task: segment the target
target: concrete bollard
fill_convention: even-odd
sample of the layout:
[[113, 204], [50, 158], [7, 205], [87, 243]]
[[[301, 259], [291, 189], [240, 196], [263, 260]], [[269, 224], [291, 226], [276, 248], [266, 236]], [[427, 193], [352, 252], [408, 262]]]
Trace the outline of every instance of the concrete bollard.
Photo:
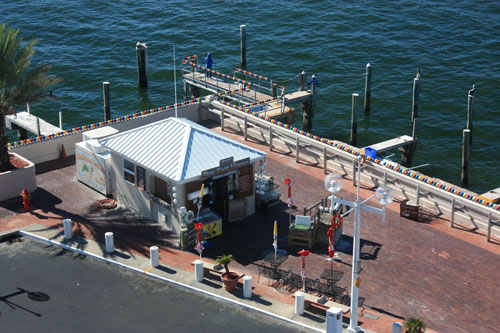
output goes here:
[[393, 325], [392, 329], [392, 333], [401, 333], [402, 331], [402, 324], [398, 322], [394, 322]]
[[195, 280], [198, 282], [202, 282], [204, 277], [203, 276], [203, 261], [199, 259], [194, 261], [195, 269]]
[[243, 293], [243, 297], [246, 298], [251, 298], [252, 296], [252, 276], [246, 276], [242, 279], [244, 280]]
[[305, 297], [304, 293], [299, 291], [300, 292], [296, 292], [295, 297], [295, 313], [298, 315], [303, 315], [304, 311], [304, 297]]
[[159, 264], [159, 260], [158, 247], [156, 246], [151, 246], [150, 249], [150, 262], [152, 267], [157, 267]]
[[67, 239], [71, 239], [73, 235], [72, 234], [72, 220], [70, 219], [65, 219], [63, 220], [64, 230], [64, 238]]
[[106, 251], [107, 253], [111, 253], [114, 252], [114, 245], [113, 232], [106, 232], [105, 235], [105, 239]]

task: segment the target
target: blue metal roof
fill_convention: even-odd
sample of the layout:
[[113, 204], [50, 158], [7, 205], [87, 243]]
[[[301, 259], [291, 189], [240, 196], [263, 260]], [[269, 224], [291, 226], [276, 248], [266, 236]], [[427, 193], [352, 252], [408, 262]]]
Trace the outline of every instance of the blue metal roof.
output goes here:
[[168, 119], [153, 123], [99, 140], [101, 144], [113, 152], [143, 167], [177, 182], [198, 178], [204, 170], [218, 167], [220, 160], [232, 157], [236, 161], [248, 158], [253, 162], [264, 158], [267, 154], [243, 144], [186, 119], [182, 118], [168, 118]]

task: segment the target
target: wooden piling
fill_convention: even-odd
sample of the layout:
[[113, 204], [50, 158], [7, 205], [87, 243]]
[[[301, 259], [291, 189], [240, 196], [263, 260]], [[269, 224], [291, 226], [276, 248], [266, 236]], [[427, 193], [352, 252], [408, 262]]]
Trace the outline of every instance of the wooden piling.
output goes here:
[[414, 119], [418, 118], [418, 109], [419, 89], [419, 76], [417, 73], [417, 77], [414, 78], [413, 86], [413, 90], [412, 109], [412, 123]]
[[471, 95], [471, 90], [472, 92], [474, 88], [470, 90], [469, 89], [468, 99], [468, 103], [467, 122], [467, 128], [470, 132], [470, 136], [469, 141], [470, 139], [470, 144], [472, 144], [472, 133], [473, 121], [474, 101], [475, 96], [474, 98], [473, 91]]
[[369, 62], [366, 66], [365, 88], [364, 105], [364, 111], [366, 112], [370, 112], [371, 108], [371, 85], [372, 71], [372, 67], [370, 63]]
[[241, 66], [244, 68], [246, 68], [247, 63], [246, 58], [246, 25], [240, 25], [240, 52]]
[[277, 84], [273, 82], [271, 82], [271, 96], [273, 97], [277, 97]]
[[59, 127], [62, 131], [63, 128], [62, 119], [62, 111], [59, 111]]
[[463, 132], [462, 154], [462, 166], [461, 181], [462, 185], [467, 185], [468, 183], [468, 172], [469, 156], [470, 134], [471, 133], [469, 129], [464, 129]]
[[414, 118], [412, 122], [412, 137], [413, 141], [410, 143], [398, 149], [402, 152], [401, 159], [402, 164], [407, 165], [411, 164], [411, 163], [416, 151], [418, 139], [417, 140], [416, 134], [417, 132], [418, 118]]
[[103, 83], [103, 91], [104, 111], [104, 120], [106, 121], [111, 119], [110, 104], [110, 82], [106, 81], [104, 82]]
[[41, 135], [40, 122], [40, 118], [36, 117], [36, 128], [37, 132], [36, 135], [39, 136]]
[[146, 89], [148, 86], [147, 73], [146, 69], [147, 61], [147, 48], [146, 43], [143, 43], [137, 42], [136, 47], [137, 62], [138, 70], [138, 81], [139, 87]]
[[352, 103], [351, 124], [351, 131], [350, 140], [351, 144], [356, 145], [357, 141], [357, 110], [359, 93], [353, 93], [352, 96]]
[[305, 71], [302, 71], [299, 77], [300, 83], [300, 91], [304, 91], [305, 90], [306, 82], [306, 75]]
[[490, 211], [488, 217], [488, 221], [487, 238], [487, 242], [490, 242], [491, 240], [491, 235], [492, 219], [492, 214]]

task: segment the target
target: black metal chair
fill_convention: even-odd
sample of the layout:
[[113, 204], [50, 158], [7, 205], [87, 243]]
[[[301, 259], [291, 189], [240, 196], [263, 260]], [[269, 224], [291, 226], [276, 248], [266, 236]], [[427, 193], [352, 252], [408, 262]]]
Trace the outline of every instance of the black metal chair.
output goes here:
[[[351, 296], [348, 294], [346, 294], [342, 296], [341, 301], [342, 304], [347, 305], [349, 306], [351, 301]], [[365, 297], [358, 297], [358, 307], [362, 307], [364, 303], [365, 299]]]
[[[258, 282], [260, 281], [260, 277], [261, 273], [265, 278], [271, 279], [271, 275], [273, 270], [272, 268], [264, 265], [259, 264], [255, 264], [258, 268], [259, 271]], [[268, 284], [269, 286], [269, 282], [268, 280]]]
[[303, 284], [301, 276], [292, 272], [287, 278], [286, 285], [289, 286], [289, 289], [287, 289], [288, 291], [301, 289]]
[[271, 269], [271, 274], [270, 279], [275, 280], [277, 285], [278, 284], [281, 282], [284, 286], [289, 276], [293, 272], [290, 270], [286, 271], [278, 268], [274, 268], [276, 269]]
[[311, 290], [309, 291], [314, 291], [316, 290], [316, 286], [319, 281], [319, 279], [314, 280], [306, 277], [305, 282], [305, 287], [306, 291]]

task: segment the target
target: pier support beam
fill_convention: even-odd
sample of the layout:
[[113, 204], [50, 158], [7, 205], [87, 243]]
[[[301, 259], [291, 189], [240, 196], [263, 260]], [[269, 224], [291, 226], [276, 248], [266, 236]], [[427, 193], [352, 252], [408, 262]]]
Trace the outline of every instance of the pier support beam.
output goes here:
[[469, 136], [470, 138], [470, 144], [472, 144], [472, 133], [473, 121], [474, 101], [474, 97], [475, 85], [473, 85], [472, 90], [471, 88], [468, 92], [468, 103], [467, 122], [467, 128], [470, 132]]
[[351, 144], [356, 145], [357, 141], [357, 110], [359, 94], [357, 93], [353, 93], [352, 96], [352, 103], [351, 124], [351, 129], [350, 140]]
[[410, 143], [404, 146], [399, 148], [399, 149], [402, 153], [401, 160], [402, 164], [406, 166], [410, 165], [412, 162], [412, 160], [416, 151], [417, 145], [418, 140], [416, 136], [417, 127], [418, 121], [418, 117], [413, 120], [412, 130], [412, 134], [413, 142]]
[[189, 90], [190, 90], [193, 97], [194, 98], [199, 98], [201, 95], [201, 89], [198, 87], [191, 85], [187, 85], [189, 86]]
[[370, 63], [369, 62], [366, 66], [365, 90], [364, 103], [364, 111], [366, 112], [370, 112], [371, 108], [371, 83], [372, 71], [372, 67]]
[[414, 119], [418, 118], [418, 109], [419, 89], [419, 85], [420, 74], [419, 69], [417, 69], [417, 73], [415, 79], [414, 77], [413, 90], [412, 109], [412, 118], [411, 116], [412, 121], [412, 123]]
[[[313, 112], [314, 108], [312, 99], [308, 101], [307, 102], [301, 103], [301, 108], [303, 119], [303, 128], [307, 130], [311, 129], [312, 128], [312, 124]], [[302, 91], [306, 90], [306, 73], [303, 71], [300, 75], [300, 91]]]
[[106, 82], [103, 82], [103, 91], [104, 111], [104, 121], [109, 120], [111, 119], [110, 104], [110, 82]]
[[244, 68], [246, 68], [247, 63], [246, 58], [246, 25], [240, 25], [240, 52], [241, 66]]
[[137, 42], [136, 47], [137, 62], [138, 70], [138, 81], [139, 87], [144, 88], [144, 89], [148, 88], [148, 84], [146, 67], [147, 61], [147, 48], [146, 43], [143, 43]]
[[462, 154], [462, 166], [461, 181], [462, 185], [468, 185], [468, 175], [469, 153], [470, 135], [471, 131], [468, 129], [464, 129], [463, 132]]

